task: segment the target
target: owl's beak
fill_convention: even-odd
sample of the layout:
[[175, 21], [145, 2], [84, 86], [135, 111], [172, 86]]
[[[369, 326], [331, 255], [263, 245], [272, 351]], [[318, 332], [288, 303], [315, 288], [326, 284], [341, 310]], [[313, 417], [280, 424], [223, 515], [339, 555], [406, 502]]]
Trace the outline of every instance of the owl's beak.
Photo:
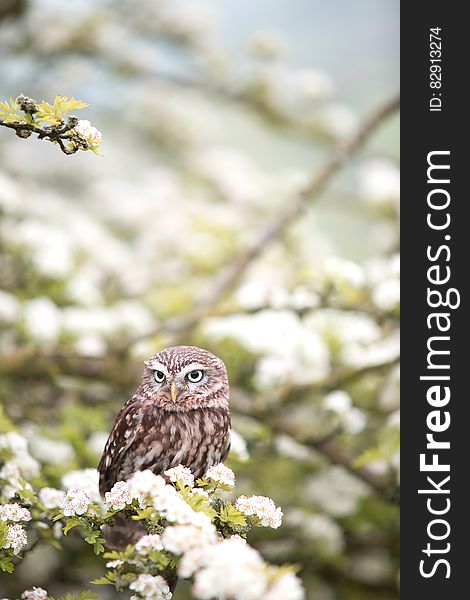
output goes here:
[[171, 387], [171, 397], [174, 404], [176, 402], [179, 390], [178, 389], [175, 382], [172, 382]]

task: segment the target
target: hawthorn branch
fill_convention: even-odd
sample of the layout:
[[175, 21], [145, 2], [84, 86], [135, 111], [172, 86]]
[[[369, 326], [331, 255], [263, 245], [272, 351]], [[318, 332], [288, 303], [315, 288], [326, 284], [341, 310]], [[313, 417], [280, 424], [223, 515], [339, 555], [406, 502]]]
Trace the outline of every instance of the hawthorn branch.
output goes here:
[[74, 117], [69, 117], [65, 123], [57, 126], [52, 126], [42, 127], [33, 123], [19, 122], [7, 122], [0, 118], [0, 126], [15, 130], [17, 136], [21, 138], [26, 138], [35, 133], [40, 140], [45, 139], [58, 144], [62, 152], [67, 155], [75, 154], [81, 147], [75, 144], [67, 146], [63, 141], [70, 141], [70, 131], [76, 126], [78, 119]]

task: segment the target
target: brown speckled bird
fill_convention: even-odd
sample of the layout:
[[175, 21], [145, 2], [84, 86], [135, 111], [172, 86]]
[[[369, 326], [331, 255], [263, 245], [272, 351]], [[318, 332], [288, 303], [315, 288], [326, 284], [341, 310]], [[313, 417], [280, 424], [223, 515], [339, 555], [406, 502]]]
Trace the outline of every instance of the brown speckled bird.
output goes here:
[[[130, 479], [134, 472], [149, 469], [157, 475], [180, 464], [189, 468], [196, 478], [201, 477], [209, 467], [224, 461], [228, 454], [230, 445], [229, 387], [225, 365], [219, 358], [204, 349], [188, 346], [175, 346], [163, 350], [145, 362], [144, 370], [139, 387], [119, 413], [107, 442], [98, 467], [100, 475], [100, 492], [103, 496], [117, 481]], [[122, 522], [114, 528], [113, 535], [108, 537], [109, 546], [120, 547], [133, 542], [137, 536], [129, 522], [124, 528]]]

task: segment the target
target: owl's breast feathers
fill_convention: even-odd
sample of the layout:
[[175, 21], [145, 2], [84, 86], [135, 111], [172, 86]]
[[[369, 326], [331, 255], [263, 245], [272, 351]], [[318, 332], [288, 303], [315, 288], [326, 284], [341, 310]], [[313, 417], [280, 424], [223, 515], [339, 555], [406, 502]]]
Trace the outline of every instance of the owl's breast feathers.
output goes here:
[[227, 408], [197, 408], [184, 412], [171, 412], [163, 410], [154, 405], [138, 402], [133, 397], [122, 409], [111, 432], [98, 468], [100, 475], [100, 491], [102, 495], [111, 488], [117, 481], [129, 479], [134, 472], [148, 469], [157, 474], [181, 464], [189, 468], [196, 478], [201, 477], [209, 467], [224, 461], [228, 454], [230, 446], [230, 416]]

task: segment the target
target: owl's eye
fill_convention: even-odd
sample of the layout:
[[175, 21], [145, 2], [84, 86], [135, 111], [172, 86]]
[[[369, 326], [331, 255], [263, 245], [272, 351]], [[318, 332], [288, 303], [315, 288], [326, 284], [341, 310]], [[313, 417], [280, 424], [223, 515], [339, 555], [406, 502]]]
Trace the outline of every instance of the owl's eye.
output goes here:
[[154, 372], [154, 378], [157, 383], [162, 383], [165, 379], [165, 375], [162, 371], [156, 370]]
[[186, 377], [189, 382], [194, 383], [200, 382], [202, 379], [204, 374], [203, 370], [194, 370], [190, 372], [189, 372]]

